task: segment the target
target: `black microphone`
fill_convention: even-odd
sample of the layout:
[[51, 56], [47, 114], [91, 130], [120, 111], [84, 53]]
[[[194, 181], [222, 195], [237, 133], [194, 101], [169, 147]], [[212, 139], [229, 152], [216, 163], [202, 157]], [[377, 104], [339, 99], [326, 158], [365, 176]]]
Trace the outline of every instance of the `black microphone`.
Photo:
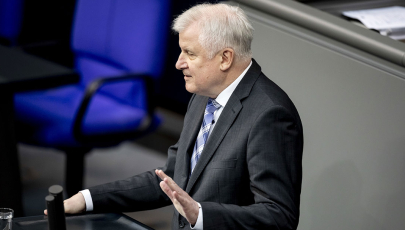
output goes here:
[[50, 195], [49, 195], [45, 197], [48, 213], [48, 218], [49, 230], [66, 230], [66, 224], [64, 207], [63, 200], [63, 190], [62, 186], [57, 185], [53, 185], [48, 190]]
[[48, 229], [50, 230], [57, 229], [56, 222], [55, 213], [55, 197], [51, 195], [47, 195], [45, 198], [48, 215]]

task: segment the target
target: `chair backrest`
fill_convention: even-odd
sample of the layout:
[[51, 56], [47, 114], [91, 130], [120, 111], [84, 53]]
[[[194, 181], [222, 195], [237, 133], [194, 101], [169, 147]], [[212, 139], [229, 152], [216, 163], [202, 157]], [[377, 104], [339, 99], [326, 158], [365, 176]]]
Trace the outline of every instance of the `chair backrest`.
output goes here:
[[23, 6], [24, 0], [0, 0], [0, 37], [7, 39], [12, 45], [16, 45], [18, 36], [20, 33], [22, 21], [23, 13]]
[[145, 1], [137, 0], [78, 0], [74, 17], [71, 44], [73, 52], [75, 53], [75, 63], [76, 69], [82, 74], [82, 84], [86, 84], [96, 78], [126, 73], [141, 73], [150, 75], [155, 78], [159, 77], [164, 67], [167, 34], [169, 33], [170, 9], [170, 0], [149, 0]]

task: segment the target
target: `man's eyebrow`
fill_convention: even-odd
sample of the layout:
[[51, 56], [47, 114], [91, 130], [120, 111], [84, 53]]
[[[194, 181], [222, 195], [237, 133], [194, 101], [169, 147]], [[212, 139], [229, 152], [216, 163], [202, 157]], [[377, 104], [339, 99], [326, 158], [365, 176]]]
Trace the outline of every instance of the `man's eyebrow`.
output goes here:
[[193, 51], [186, 47], [181, 49], [183, 50], [183, 51], [187, 53], [195, 53]]

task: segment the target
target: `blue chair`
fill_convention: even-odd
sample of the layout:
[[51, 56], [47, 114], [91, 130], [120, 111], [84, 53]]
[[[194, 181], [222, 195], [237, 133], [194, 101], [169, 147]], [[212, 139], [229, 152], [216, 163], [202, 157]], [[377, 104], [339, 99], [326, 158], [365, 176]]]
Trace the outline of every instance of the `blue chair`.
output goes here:
[[75, 68], [81, 75], [81, 83], [45, 90], [15, 94], [15, 112], [17, 128], [17, 136], [21, 142], [60, 149], [66, 153], [65, 187], [69, 196], [74, 194], [83, 187], [84, 161], [85, 154], [95, 147], [104, 147], [117, 145], [124, 140], [134, 139], [155, 130], [161, 121], [154, 113], [154, 106], [151, 95], [153, 91], [152, 83], [160, 77], [164, 67], [167, 36], [169, 32], [170, 10], [170, 0], [150, 0], [146, 1], [130, 0], [77, 0], [72, 32], [71, 47], [75, 55]]
[[0, 37], [5, 40], [11, 45], [13, 46], [17, 44], [17, 40], [20, 33], [22, 22], [23, 14], [23, 10], [24, 0], [0, 0]]

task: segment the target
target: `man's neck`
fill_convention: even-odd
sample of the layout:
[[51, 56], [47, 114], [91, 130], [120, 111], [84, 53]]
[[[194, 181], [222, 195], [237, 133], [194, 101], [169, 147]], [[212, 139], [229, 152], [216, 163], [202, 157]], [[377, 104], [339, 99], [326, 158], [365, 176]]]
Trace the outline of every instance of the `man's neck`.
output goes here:
[[[236, 78], [235, 78], [227, 84], [226, 83], [226, 87], [222, 89], [220, 93], [214, 97], [210, 97], [214, 99], [219, 97], [220, 95], [224, 94], [224, 91], [226, 91], [225, 95], [226, 94], [232, 94], [233, 91], [242, 79], [244, 75], [245, 75], [248, 70], [248, 68], [252, 62], [251, 60], [245, 67], [243, 64], [243, 68], [241, 71], [237, 71], [237, 75]], [[231, 88], [231, 85], [235, 85], [233, 86]], [[226, 100], [227, 102], [227, 99]]]
[[249, 60], [238, 61], [238, 62], [234, 64], [233, 68], [230, 69], [227, 77], [225, 87], [224, 89], [234, 82], [242, 73], [249, 65], [251, 61], [251, 59], [247, 59]]

